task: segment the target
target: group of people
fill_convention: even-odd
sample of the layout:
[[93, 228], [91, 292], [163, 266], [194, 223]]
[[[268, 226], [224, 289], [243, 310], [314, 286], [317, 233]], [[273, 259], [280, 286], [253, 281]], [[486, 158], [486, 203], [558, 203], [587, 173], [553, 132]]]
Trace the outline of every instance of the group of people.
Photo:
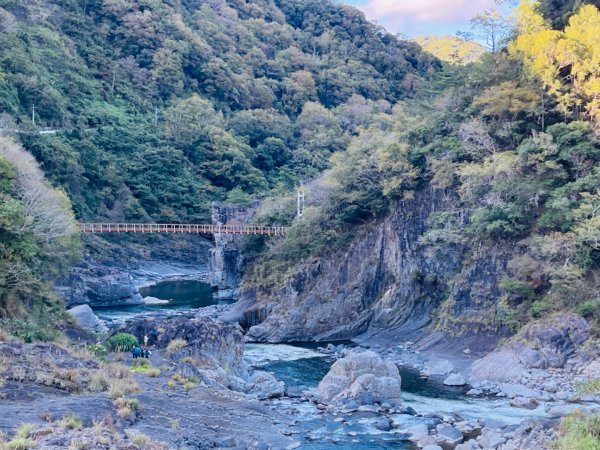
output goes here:
[[133, 359], [142, 358], [148, 358], [151, 356], [151, 352], [146, 347], [142, 346], [135, 345], [131, 350], [133, 358]]
[[158, 330], [154, 329], [148, 333], [144, 334], [143, 339], [143, 346], [134, 345], [131, 350], [133, 359], [142, 358], [149, 358], [152, 354], [148, 347], [149, 347], [150, 338], [151, 336], [154, 343], [158, 340], [159, 332]]

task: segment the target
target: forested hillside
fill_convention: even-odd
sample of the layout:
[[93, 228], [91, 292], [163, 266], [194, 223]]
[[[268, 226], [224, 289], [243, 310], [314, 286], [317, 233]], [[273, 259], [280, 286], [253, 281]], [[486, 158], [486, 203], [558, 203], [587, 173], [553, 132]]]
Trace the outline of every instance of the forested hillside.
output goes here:
[[[347, 152], [333, 156], [331, 169], [308, 188], [309, 207], [302, 221], [295, 221], [286, 239], [263, 248], [258, 239], [249, 243], [248, 251], [259, 252], [247, 275], [246, 286], [264, 289], [265, 297], [297, 270], [297, 263], [316, 257], [329, 258], [390, 213], [409, 221], [414, 214], [401, 206], [424, 190], [432, 190], [444, 196], [445, 207], [430, 214], [426, 230], [419, 243], [434, 252], [463, 252], [460, 265], [468, 268], [477, 252], [486, 248], [507, 258], [495, 274], [488, 272], [472, 280], [492, 304], [474, 317], [461, 317], [452, 288], [455, 278], [436, 288], [436, 293], [444, 293], [436, 311], [438, 326], [460, 331], [462, 323], [515, 329], [533, 318], [544, 317], [556, 310], [575, 310], [591, 319], [598, 318], [598, 276], [600, 272], [599, 198], [600, 144], [598, 140], [600, 84], [600, 13], [594, 5], [581, 5], [562, 28], [554, 28], [567, 9], [555, 9], [550, 2], [536, 3], [524, 0], [518, 8], [515, 38], [504, 50], [486, 54], [480, 62], [463, 67], [448, 66], [412, 99], [401, 101], [390, 110], [365, 115], [360, 133], [350, 141]], [[264, 223], [293, 215], [293, 198], [282, 198], [264, 207]], [[404, 282], [431, 284], [426, 273], [415, 273], [413, 278]], [[493, 281], [495, 276], [502, 277], [497, 287]]]
[[[272, 189], [284, 191], [326, 169], [330, 154], [343, 150], [360, 125], [363, 112], [387, 112], [398, 99], [410, 97], [439, 64], [413, 43], [401, 41], [366, 20], [358, 10], [328, 1], [263, 0], [250, 2], [234, 0], [166, 2], [149, 0], [27, 1], [3, 0], [0, 4], [0, 128], [4, 134], [15, 134], [40, 162], [48, 177], [70, 195], [78, 218], [116, 220], [206, 221], [211, 200], [243, 201]], [[39, 129], [49, 127], [60, 129], [54, 134], [36, 134]]]
[[71, 209], [71, 204], [64, 192], [53, 189], [47, 181], [34, 158], [19, 145], [0, 136], [0, 333], [4, 330], [28, 341], [53, 337], [59, 333], [59, 321], [64, 315], [63, 306], [58, 300], [48, 280], [62, 274], [77, 258], [79, 251], [79, 234]]

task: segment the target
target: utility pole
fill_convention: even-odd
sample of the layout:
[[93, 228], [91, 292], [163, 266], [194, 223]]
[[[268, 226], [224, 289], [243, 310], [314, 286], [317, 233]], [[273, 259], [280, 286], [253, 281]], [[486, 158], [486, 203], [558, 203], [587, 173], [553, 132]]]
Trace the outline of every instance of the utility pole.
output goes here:
[[34, 126], [35, 124], [35, 104], [33, 104], [32, 107], [32, 122]]
[[159, 107], [155, 106], [154, 117], [154, 126], [156, 127], [158, 124], [158, 108]]
[[302, 218], [303, 216], [305, 204], [305, 191], [303, 187], [302, 186], [298, 189], [297, 194], [297, 218]]

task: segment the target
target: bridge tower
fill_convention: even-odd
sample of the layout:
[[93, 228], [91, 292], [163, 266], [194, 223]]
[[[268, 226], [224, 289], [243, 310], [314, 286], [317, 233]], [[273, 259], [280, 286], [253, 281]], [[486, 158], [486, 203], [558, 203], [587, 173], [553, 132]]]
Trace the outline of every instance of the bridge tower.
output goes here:
[[304, 210], [305, 206], [305, 191], [303, 186], [298, 187], [297, 196], [297, 218], [299, 218], [303, 217]]

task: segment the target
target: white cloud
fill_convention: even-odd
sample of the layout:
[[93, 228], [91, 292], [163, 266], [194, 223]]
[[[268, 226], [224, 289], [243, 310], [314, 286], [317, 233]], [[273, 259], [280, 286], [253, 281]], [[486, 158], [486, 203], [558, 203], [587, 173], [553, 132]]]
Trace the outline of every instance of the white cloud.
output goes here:
[[370, 19], [388, 23], [401, 24], [418, 22], [427, 23], [439, 23], [462, 22], [467, 21], [477, 13], [493, 8], [495, 4], [494, 0], [369, 0], [362, 8]]

